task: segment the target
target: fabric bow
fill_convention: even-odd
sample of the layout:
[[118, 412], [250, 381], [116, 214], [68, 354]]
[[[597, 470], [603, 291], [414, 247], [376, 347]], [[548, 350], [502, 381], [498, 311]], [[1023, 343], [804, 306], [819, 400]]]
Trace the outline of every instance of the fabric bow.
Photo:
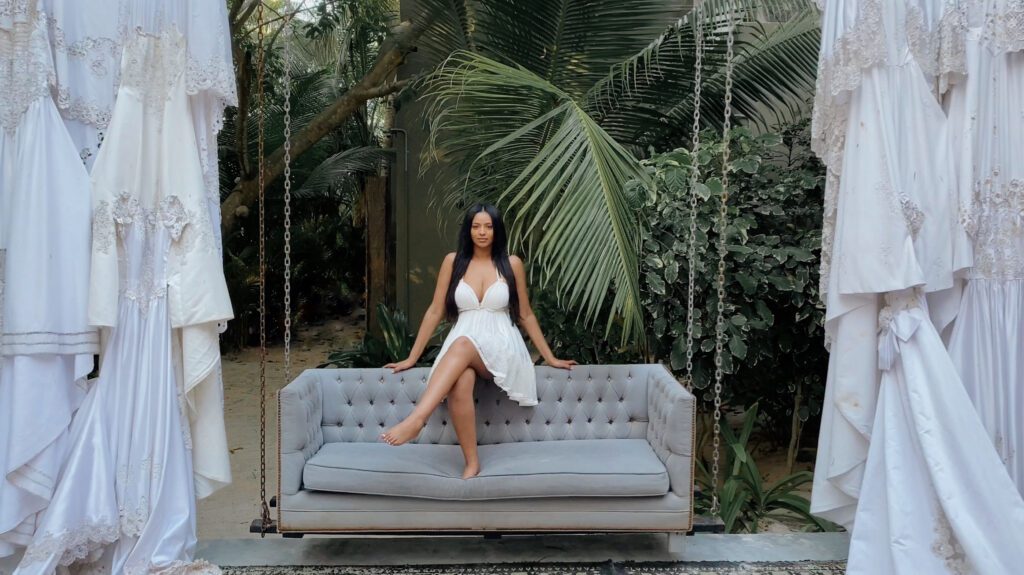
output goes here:
[[917, 307], [906, 307], [894, 309], [892, 305], [882, 307], [879, 317], [878, 366], [883, 371], [887, 371], [892, 368], [900, 352], [900, 342], [906, 342], [912, 337], [924, 319], [923, 311]]

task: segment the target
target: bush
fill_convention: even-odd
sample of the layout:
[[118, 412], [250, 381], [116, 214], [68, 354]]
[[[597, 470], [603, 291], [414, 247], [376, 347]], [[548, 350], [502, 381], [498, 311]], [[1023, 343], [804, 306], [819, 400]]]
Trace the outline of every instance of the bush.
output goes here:
[[[724, 399], [729, 403], [747, 406], [759, 401], [770, 432], [780, 438], [792, 433], [798, 439], [802, 423], [820, 412], [828, 356], [823, 346], [823, 306], [819, 303], [818, 273], [824, 178], [824, 169], [809, 151], [807, 124], [802, 122], [779, 134], [755, 135], [742, 128], [732, 131], [725, 279], [725, 308]], [[695, 156], [702, 176], [697, 214], [694, 309], [694, 385], [709, 402], [714, 375], [715, 324], [717, 303], [718, 220], [722, 142], [719, 134], [702, 133], [702, 144], [696, 155], [683, 148], [655, 155], [645, 162], [654, 179], [643, 214], [648, 224], [642, 244], [641, 290], [650, 327], [648, 345], [656, 357], [665, 358], [678, 375], [684, 373], [686, 360], [687, 290], [687, 257], [690, 213], [689, 194], [691, 168]], [[789, 416], [797, 420], [794, 430]]]
[[[406, 359], [413, 347], [417, 333], [410, 326], [406, 314], [400, 310], [392, 310], [380, 303], [377, 308], [381, 331], [379, 336], [369, 333], [365, 334], [360, 346], [354, 349], [333, 351], [328, 357], [327, 361], [317, 368], [333, 367], [338, 368], [376, 368]], [[436, 329], [430, 342], [417, 362], [417, 366], [431, 366], [440, 351], [441, 345], [438, 341], [448, 326], [443, 322]]]

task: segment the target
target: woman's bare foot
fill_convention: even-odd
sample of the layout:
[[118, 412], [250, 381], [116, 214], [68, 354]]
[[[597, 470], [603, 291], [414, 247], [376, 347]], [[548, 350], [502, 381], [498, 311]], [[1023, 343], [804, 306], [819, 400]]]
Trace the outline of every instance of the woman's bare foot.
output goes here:
[[385, 442], [393, 446], [398, 446], [408, 442], [416, 438], [424, 426], [426, 422], [413, 419], [412, 417], [408, 417], [398, 424], [382, 433], [380, 437]]
[[479, 461], [476, 461], [472, 463], [467, 462], [463, 472], [462, 479], [469, 479], [477, 476], [480, 472], [480, 465]]

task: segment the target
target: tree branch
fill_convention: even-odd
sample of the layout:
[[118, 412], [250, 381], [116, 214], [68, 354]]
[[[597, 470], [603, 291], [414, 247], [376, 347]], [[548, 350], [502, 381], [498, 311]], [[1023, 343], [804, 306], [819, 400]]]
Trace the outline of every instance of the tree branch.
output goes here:
[[[311, 148], [324, 137], [341, 126], [368, 100], [385, 96], [398, 91], [410, 83], [411, 79], [393, 81], [399, 67], [425, 29], [424, 23], [405, 21], [396, 26], [381, 45], [380, 51], [372, 68], [362, 79], [316, 116], [291, 138], [291, 159], [296, 159]], [[223, 231], [231, 230], [240, 216], [258, 199], [258, 173], [243, 177], [221, 205]], [[267, 186], [284, 172], [284, 151], [283, 146], [266, 156], [263, 172], [264, 180]]]

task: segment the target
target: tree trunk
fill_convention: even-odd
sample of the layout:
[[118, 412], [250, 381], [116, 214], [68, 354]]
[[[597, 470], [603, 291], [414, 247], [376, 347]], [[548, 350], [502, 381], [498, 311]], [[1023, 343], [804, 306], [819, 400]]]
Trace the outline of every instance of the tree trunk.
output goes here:
[[387, 247], [387, 178], [382, 176], [367, 176], [363, 194], [366, 205], [365, 209], [366, 257], [366, 312], [368, 333], [380, 334], [379, 319], [377, 309], [378, 304], [385, 303], [387, 286], [388, 264], [386, 255]]

